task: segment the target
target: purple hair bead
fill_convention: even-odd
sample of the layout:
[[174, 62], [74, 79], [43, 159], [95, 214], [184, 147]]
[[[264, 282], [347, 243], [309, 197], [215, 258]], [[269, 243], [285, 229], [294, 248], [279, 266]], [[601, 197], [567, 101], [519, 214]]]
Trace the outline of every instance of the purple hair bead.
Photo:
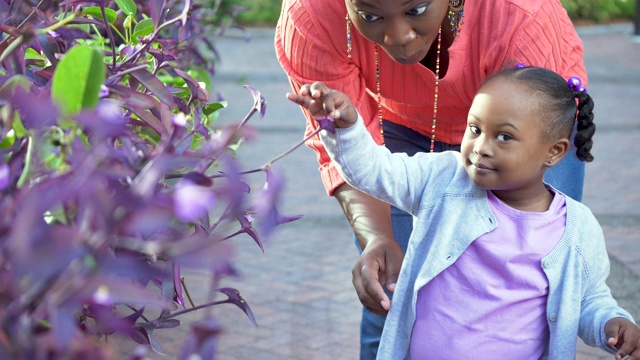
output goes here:
[[580, 88], [584, 89], [584, 87], [582, 87], [582, 83], [580, 78], [576, 76], [573, 76], [569, 78], [567, 82], [571, 90], [576, 91], [584, 91]]
[[515, 67], [516, 68], [523, 68], [527, 66], [524, 63], [520, 62], [516, 64]]

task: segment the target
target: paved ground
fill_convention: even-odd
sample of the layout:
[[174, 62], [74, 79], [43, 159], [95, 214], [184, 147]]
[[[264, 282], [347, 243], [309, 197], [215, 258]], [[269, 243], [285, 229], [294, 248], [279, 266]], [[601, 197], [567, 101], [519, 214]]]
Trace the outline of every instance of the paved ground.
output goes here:
[[[281, 207], [284, 214], [306, 214], [301, 220], [281, 227], [262, 253], [249, 237], [233, 239], [238, 251], [237, 266], [243, 275], [243, 279], [228, 279], [223, 285], [236, 287], [251, 306], [260, 326], [254, 327], [240, 310], [230, 305], [218, 307], [213, 310], [224, 329], [219, 346], [219, 360], [277, 359], [334, 360], [357, 359], [360, 307], [351, 283], [350, 269], [357, 257], [350, 230], [335, 200], [326, 196], [316, 169], [315, 157], [310, 149], [303, 147], [275, 165], [286, 174], [288, 185]], [[611, 27], [579, 28], [585, 44], [587, 70], [590, 75], [589, 92], [595, 98], [597, 130], [594, 148], [595, 161], [588, 165], [584, 202], [591, 208], [603, 225], [612, 261], [612, 272], [609, 283], [618, 301], [640, 319], [640, 192], [637, 181], [640, 177], [638, 162], [640, 145], [640, 45], [629, 36], [633, 30], [630, 23]], [[269, 103], [265, 120], [251, 120], [258, 133], [257, 142], [243, 145], [240, 152], [247, 168], [260, 165], [301, 139], [305, 125], [300, 110], [283, 99], [289, 85], [275, 58], [272, 42], [273, 29], [253, 29], [253, 41], [244, 44], [240, 36], [220, 39], [217, 43], [223, 58], [215, 78], [217, 91], [223, 92], [230, 104], [220, 121], [239, 121], [251, 104], [251, 97], [241, 84], [249, 84], [261, 91]], [[581, 360], [613, 359], [601, 351], [580, 345], [577, 358]], [[172, 332], [165, 347], [173, 358], [183, 333]], [[203, 296], [197, 274], [186, 277], [197, 300]]]

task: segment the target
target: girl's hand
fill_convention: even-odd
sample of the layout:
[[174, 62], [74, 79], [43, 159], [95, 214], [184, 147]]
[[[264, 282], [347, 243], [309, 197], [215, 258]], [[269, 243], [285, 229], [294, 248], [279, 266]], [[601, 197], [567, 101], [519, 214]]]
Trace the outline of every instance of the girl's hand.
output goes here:
[[320, 120], [331, 116], [334, 120], [333, 125], [339, 128], [344, 128], [349, 127], [356, 123], [358, 115], [356, 110], [349, 98], [343, 93], [339, 91], [331, 89], [321, 82], [316, 82], [310, 85], [308, 84], [302, 86], [298, 94], [291, 93], [287, 93], [287, 99], [298, 104], [308, 110], [314, 118]]
[[605, 331], [608, 341], [608, 345], [616, 347], [618, 350], [615, 355], [616, 360], [626, 359], [627, 360], [640, 360], [640, 328], [625, 318], [612, 318], [605, 325]]

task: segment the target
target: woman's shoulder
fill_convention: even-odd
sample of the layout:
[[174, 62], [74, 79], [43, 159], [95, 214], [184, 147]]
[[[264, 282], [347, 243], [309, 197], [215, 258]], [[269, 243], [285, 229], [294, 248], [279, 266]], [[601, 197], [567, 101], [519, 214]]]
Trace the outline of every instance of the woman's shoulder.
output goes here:
[[511, 14], [514, 12], [521, 12], [530, 16], [537, 16], [540, 11], [544, 9], [563, 9], [560, 1], [554, 0], [491, 0], [489, 1], [483, 1], [475, 2], [482, 14], [487, 14], [488, 16], [505, 15]]
[[321, 1], [313, 0], [283, 0], [282, 9], [282, 13], [279, 22], [281, 23], [285, 21], [295, 23], [297, 27], [313, 26], [328, 29], [335, 29], [340, 28], [342, 31], [346, 24], [344, 20], [346, 15], [346, 8], [344, 0], [325, 0]]

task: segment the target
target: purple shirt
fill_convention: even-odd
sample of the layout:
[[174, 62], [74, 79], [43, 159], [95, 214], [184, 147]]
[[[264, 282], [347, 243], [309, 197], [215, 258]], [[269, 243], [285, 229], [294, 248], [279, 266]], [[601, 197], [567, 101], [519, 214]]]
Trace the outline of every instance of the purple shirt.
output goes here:
[[514, 209], [501, 202], [489, 190], [488, 195], [490, 206], [498, 221], [498, 225], [495, 230], [476, 239], [453, 264], [420, 289], [418, 293], [416, 310], [417, 314], [412, 333], [410, 353], [410, 359], [455, 359], [472, 357], [476, 359], [494, 359], [498, 357], [513, 357], [515, 353], [519, 359], [539, 359], [549, 340], [549, 331], [546, 319], [546, 303], [548, 292], [548, 281], [541, 267], [541, 259], [555, 247], [564, 233], [566, 220], [565, 197], [556, 193], [547, 212], [525, 212]]

